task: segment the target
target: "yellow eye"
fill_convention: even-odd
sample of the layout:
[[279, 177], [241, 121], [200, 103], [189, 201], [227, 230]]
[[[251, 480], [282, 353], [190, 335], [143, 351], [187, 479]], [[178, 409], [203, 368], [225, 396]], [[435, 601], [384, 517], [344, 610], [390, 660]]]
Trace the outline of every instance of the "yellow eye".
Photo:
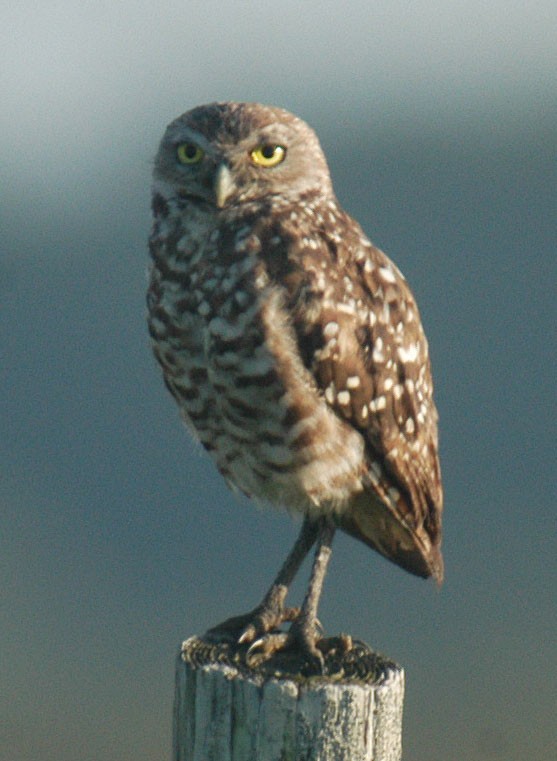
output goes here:
[[272, 144], [264, 144], [251, 151], [250, 155], [253, 162], [260, 166], [268, 168], [276, 166], [283, 161], [286, 155], [286, 150], [283, 146]]
[[194, 164], [200, 162], [204, 155], [204, 151], [199, 147], [193, 143], [183, 143], [177, 146], [177, 156], [179, 161], [183, 164]]

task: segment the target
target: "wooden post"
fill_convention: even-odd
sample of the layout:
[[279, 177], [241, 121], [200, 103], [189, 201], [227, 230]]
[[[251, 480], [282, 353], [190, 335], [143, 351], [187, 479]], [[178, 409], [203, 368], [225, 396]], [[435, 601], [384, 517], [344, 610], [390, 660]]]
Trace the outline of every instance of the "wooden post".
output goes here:
[[366, 644], [345, 637], [326, 640], [326, 676], [303, 676], [294, 656], [281, 655], [255, 667], [246, 666], [244, 649], [225, 644], [216, 644], [193, 636], [183, 643], [177, 662], [174, 714], [174, 761], [400, 761], [404, 676], [402, 667], [375, 653]]

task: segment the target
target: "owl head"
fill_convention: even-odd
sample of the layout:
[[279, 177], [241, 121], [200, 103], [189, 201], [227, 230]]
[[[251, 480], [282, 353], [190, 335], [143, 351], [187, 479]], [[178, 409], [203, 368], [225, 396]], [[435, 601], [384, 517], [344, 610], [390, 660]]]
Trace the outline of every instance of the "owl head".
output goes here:
[[156, 184], [163, 183], [167, 192], [193, 202], [218, 209], [277, 196], [290, 200], [312, 191], [326, 196], [333, 193], [327, 163], [316, 134], [305, 122], [283, 109], [256, 104], [224, 102], [200, 106], [185, 113], [170, 124], [165, 133], [155, 160], [154, 177]]

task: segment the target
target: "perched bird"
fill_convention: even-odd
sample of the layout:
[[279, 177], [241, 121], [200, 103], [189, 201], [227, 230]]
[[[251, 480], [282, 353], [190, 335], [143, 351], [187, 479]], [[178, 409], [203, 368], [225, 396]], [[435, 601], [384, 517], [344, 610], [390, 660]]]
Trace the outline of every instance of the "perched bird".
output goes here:
[[[383, 252], [372, 245], [356, 222], [341, 208], [335, 196], [326, 160], [316, 135], [306, 123], [283, 109], [256, 104], [224, 102], [193, 108], [168, 126], [155, 159], [152, 204], [154, 220], [150, 242], [149, 329], [155, 356], [189, 430], [211, 456], [229, 485], [254, 499], [281, 506], [305, 516], [299, 538], [261, 604], [248, 614], [228, 620], [211, 631], [212, 636], [228, 636], [268, 653], [295, 645], [314, 663], [323, 661], [318, 645], [317, 606], [336, 528], [342, 529], [414, 575], [442, 580], [441, 529], [442, 489], [438, 455], [437, 413], [433, 400], [428, 346], [414, 299], [402, 274]], [[288, 587], [313, 544], [317, 546], [307, 594], [300, 609], [284, 606]], [[285, 620], [293, 622], [285, 634], [276, 630]]]

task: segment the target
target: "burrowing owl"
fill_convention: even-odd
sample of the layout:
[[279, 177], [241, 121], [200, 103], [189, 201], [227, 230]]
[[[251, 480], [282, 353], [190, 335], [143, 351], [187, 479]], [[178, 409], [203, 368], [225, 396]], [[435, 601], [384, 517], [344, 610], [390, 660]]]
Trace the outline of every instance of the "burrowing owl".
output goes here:
[[[217, 103], [195, 108], [169, 124], [155, 161], [152, 205], [154, 222], [150, 243], [152, 262], [148, 298], [150, 335], [165, 380], [190, 431], [208, 451], [229, 485], [255, 499], [286, 507], [305, 516], [300, 536], [262, 603], [249, 614], [228, 620], [212, 631], [213, 635], [232, 635], [267, 652], [295, 642], [314, 661], [321, 661], [316, 630], [317, 606], [335, 529], [339, 527], [413, 574], [442, 580], [441, 531], [442, 490], [438, 457], [437, 413], [433, 400], [428, 347], [416, 305], [405, 279], [393, 263], [366, 238], [359, 225], [337, 203], [323, 151], [314, 132], [301, 120], [280, 108], [244, 103]], [[309, 588], [301, 609], [284, 607], [287, 589], [308, 550], [318, 542]], [[287, 620], [293, 622], [287, 634], [278, 634], [275, 627]]]

